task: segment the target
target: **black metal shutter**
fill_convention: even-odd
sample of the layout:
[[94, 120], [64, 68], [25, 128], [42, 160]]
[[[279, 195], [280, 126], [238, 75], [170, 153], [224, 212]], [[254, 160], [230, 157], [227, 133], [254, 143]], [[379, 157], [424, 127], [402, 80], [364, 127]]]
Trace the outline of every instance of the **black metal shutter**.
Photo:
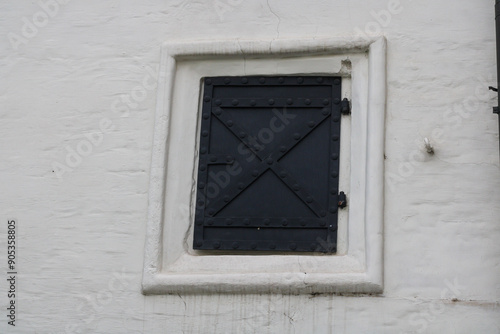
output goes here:
[[345, 203], [338, 190], [341, 110], [341, 77], [310, 76], [252, 77], [205, 77], [200, 132], [199, 160], [194, 233], [194, 249], [214, 250], [314, 251], [335, 252], [337, 237], [337, 213], [339, 202]]

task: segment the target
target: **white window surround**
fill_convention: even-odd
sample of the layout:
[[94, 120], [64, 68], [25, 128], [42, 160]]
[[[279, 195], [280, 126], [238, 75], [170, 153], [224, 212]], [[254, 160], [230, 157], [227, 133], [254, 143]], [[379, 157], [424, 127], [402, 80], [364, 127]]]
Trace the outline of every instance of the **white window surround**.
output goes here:
[[[238, 40], [180, 43], [165, 43], [162, 48], [149, 193], [149, 204], [142, 289], [144, 294], [227, 292], [232, 293], [381, 293], [383, 289], [383, 223], [384, 201], [384, 145], [386, 86], [386, 40], [381, 37], [369, 41], [362, 39], [259, 40], [251, 41]], [[339, 252], [332, 255], [313, 253], [266, 254], [194, 251], [192, 247], [192, 230], [196, 184], [199, 107], [202, 86], [199, 81], [206, 76], [279, 75], [339, 75], [343, 77], [343, 95], [352, 99], [352, 115], [342, 120], [341, 179], [340, 190], [348, 189], [348, 205], [339, 221]], [[341, 62], [347, 58], [351, 61], [352, 69], [343, 67]]]

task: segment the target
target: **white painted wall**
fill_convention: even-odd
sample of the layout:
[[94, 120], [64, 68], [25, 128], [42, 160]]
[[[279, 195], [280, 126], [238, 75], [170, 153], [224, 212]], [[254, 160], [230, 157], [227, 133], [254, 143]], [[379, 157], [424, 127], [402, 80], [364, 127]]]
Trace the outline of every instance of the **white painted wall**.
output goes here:
[[[1, 240], [1, 278], [6, 270], [6, 219], [15, 218], [19, 221], [17, 327], [8, 326], [4, 310], [1, 314], [0, 333], [455, 333], [500, 333], [500, 192], [498, 121], [491, 111], [497, 96], [486, 88], [496, 83], [493, 1], [401, 1], [397, 12], [389, 17], [376, 14], [392, 8], [391, 1], [246, 1], [230, 0], [206, 1], [74, 1], [62, 2], [57, 10], [52, 6], [45, 20], [38, 1], [2, 2], [0, 24], [0, 114]], [[384, 235], [384, 293], [376, 296], [302, 295], [183, 295], [142, 296], [141, 283], [146, 225], [149, 175], [157, 92], [150, 72], [159, 68], [161, 42], [197, 40], [344, 37], [366, 34], [384, 34], [387, 40], [386, 181]], [[95, 144], [87, 156], [67, 162], [68, 150], [85, 149], [83, 140], [92, 134]], [[435, 147], [435, 156], [426, 155], [423, 145], [424, 137], [430, 138]], [[0, 278], [0, 305], [5, 311], [7, 283]], [[146, 96], [140, 96], [139, 86], [145, 86]], [[39, 27], [29, 30], [35, 18]]]

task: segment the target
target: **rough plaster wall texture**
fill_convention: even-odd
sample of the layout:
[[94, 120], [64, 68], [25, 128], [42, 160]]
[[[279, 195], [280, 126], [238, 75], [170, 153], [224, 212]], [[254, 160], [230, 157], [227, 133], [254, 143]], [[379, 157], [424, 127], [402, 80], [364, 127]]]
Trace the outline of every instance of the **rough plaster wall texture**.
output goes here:
[[[497, 104], [495, 94], [486, 91], [487, 86], [496, 84], [493, 1], [400, 1], [400, 11], [390, 17], [378, 15], [389, 8], [389, 1], [253, 1], [93, 1], [64, 1], [44, 19], [39, 1], [12, 1], [0, 3], [0, 62], [1, 144], [0, 176], [3, 189], [0, 198], [2, 217], [0, 249], [6, 249], [6, 219], [12, 217], [19, 219], [18, 325], [13, 328], [0, 320], [0, 333], [300, 333], [304, 332], [325, 333], [499, 333], [500, 259], [498, 129], [490, 108]], [[361, 35], [369, 32], [386, 35], [388, 43], [388, 96], [386, 130], [385, 289], [381, 296], [300, 296], [260, 295], [144, 296], [140, 293], [154, 109], [157, 91], [149, 89], [140, 97], [137, 87], [150, 77], [148, 68], [157, 69], [161, 42], [179, 40], [302, 38]], [[87, 134], [96, 138], [89, 154], [66, 164], [68, 150], [76, 150]], [[429, 137], [435, 146], [435, 156], [425, 155], [422, 138]], [[6, 280], [0, 280], [2, 310], [6, 308]], [[55, 161], [66, 167], [65, 174], [53, 172]], [[25, 27], [33, 24], [33, 15], [40, 20], [35, 32]], [[13, 47], [11, 32], [24, 39]], [[0, 267], [3, 275], [6, 263], [2, 259]], [[133, 94], [138, 99], [122, 102]]]

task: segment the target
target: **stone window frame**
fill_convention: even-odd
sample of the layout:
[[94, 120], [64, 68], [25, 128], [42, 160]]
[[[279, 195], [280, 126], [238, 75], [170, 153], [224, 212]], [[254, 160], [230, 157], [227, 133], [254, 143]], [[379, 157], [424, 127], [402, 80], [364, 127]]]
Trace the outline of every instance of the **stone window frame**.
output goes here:
[[[297, 40], [247, 40], [166, 43], [162, 46], [149, 191], [148, 217], [142, 288], [143, 294], [188, 293], [221, 293], [381, 293], [383, 289], [383, 224], [384, 202], [384, 145], [386, 90], [386, 39], [381, 37], [376, 39], [336, 38]], [[215, 75], [340, 75], [350, 80], [349, 96], [352, 101], [350, 133], [357, 134], [341, 140], [350, 144], [341, 156], [347, 171], [344, 178], [350, 187], [348, 213], [345, 217], [343, 250], [332, 255], [226, 253], [220, 255], [208, 252], [193, 251], [192, 246], [193, 205], [198, 138], [196, 121], [200, 112], [201, 78]], [[340, 60], [353, 58], [352, 69], [345, 69]]]

